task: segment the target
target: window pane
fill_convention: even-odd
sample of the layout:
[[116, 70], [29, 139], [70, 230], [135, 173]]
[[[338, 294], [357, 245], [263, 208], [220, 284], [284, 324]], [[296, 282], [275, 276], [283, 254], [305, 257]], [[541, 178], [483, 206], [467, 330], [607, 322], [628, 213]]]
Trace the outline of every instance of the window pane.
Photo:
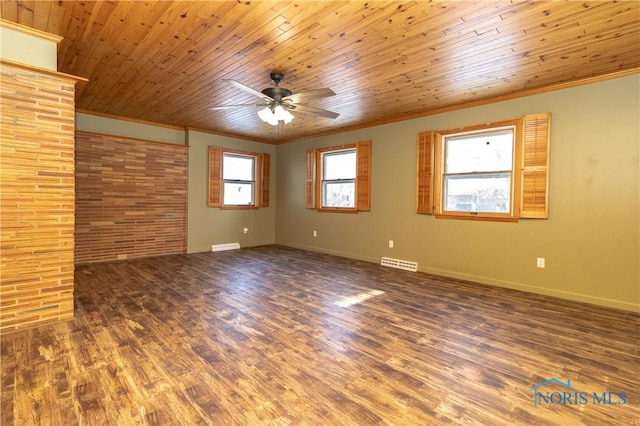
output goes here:
[[254, 197], [253, 192], [253, 183], [246, 183], [224, 182], [224, 196], [223, 205], [248, 205], [253, 204]]
[[355, 179], [356, 175], [356, 154], [355, 150], [350, 150], [346, 151], [342, 151], [323, 154], [323, 180], [348, 179]]
[[483, 172], [512, 170], [513, 156], [513, 130], [509, 129], [493, 133], [487, 133], [446, 138], [446, 173]]
[[510, 173], [502, 173], [500, 174], [493, 174], [454, 176], [445, 176], [445, 211], [452, 211], [475, 212], [498, 213], [510, 213], [510, 194], [511, 180]]
[[355, 207], [355, 181], [343, 182], [323, 182], [323, 207], [334, 207], [351, 208]]
[[223, 179], [228, 180], [239, 180], [254, 181], [254, 172], [255, 168], [254, 165], [255, 157], [241, 156], [229, 154], [224, 154], [223, 163]]

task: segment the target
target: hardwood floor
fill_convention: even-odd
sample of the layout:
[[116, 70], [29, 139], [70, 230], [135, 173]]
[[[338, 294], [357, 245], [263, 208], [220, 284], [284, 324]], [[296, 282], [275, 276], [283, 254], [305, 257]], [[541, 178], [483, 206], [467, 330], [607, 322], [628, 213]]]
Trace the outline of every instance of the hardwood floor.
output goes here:
[[[386, 268], [374, 264], [275, 246], [270, 246], [224, 252], [181, 255], [79, 266], [76, 271], [76, 317], [71, 321], [2, 335], [2, 425], [426, 425], [453, 424], [511, 425], [638, 424], [640, 413], [640, 315], [450, 279]], [[570, 383], [571, 389], [556, 382], [542, 384], [551, 378]], [[541, 395], [534, 406], [534, 386]]]

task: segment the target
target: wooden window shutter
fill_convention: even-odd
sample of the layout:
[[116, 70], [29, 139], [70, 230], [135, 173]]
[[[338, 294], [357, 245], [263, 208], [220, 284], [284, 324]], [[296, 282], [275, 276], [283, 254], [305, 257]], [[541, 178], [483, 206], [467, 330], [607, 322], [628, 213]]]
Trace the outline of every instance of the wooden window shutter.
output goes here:
[[356, 210], [361, 211], [369, 211], [371, 207], [370, 193], [371, 191], [371, 182], [370, 178], [371, 168], [371, 141], [361, 141], [356, 143], [356, 159], [357, 163], [356, 178]]
[[269, 207], [270, 199], [270, 154], [264, 152], [261, 156], [262, 163], [261, 172], [261, 194], [260, 207]]
[[551, 115], [547, 113], [527, 115], [522, 118], [522, 150], [520, 218], [548, 218], [549, 164], [550, 140], [550, 127]]
[[434, 150], [434, 141], [435, 131], [427, 131], [418, 134], [417, 141], [417, 213], [422, 214], [433, 214], [433, 172]]
[[208, 207], [221, 207], [222, 183], [222, 149], [219, 147], [209, 146], [209, 174], [208, 197]]
[[306, 169], [305, 192], [305, 208], [312, 209], [316, 207], [315, 198], [316, 190], [315, 186], [316, 178], [316, 149], [311, 149], [306, 151]]

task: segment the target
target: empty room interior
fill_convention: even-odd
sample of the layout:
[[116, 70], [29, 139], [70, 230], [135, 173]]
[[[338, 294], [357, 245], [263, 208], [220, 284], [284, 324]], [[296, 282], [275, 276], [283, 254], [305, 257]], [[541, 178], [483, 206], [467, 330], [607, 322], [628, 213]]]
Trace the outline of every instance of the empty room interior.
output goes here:
[[632, 1], [404, 1], [0, 1], [0, 228], [1, 425], [640, 425], [640, 2]]

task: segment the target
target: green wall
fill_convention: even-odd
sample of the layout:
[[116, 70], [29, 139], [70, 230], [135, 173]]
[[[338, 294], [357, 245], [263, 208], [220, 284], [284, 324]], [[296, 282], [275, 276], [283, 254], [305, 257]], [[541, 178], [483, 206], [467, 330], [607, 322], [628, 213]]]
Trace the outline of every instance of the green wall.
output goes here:
[[[276, 184], [277, 174], [276, 147], [272, 145], [210, 134], [189, 130], [188, 134], [189, 154], [188, 215], [188, 253], [195, 252], [210, 251], [213, 244], [222, 244], [239, 242], [241, 247], [271, 244], [275, 242], [276, 196]], [[253, 210], [223, 210], [207, 206], [208, 183], [208, 145], [213, 145], [226, 148], [257, 152], [269, 153], [271, 157], [270, 194], [270, 207], [263, 207]], [[244, 228], [249, 228], [249, 233], [243, 234]]]
[[[640, 75], [628, 77], [452, 112], [282, 145], [278, 145], [276, 243], [376, 262], [383, 256], [418, 262], [421, 271], [625, 309], [640, 311], [640, 218], [639, 213]], [[536, 112], [552, 112], [552, 135], [550, 185], [550, 218], [546, 220], [520, 220], [517, 224], [450, 220], [415, 214], [416, 134], [421, 131], [453, 128], [513, 118]], [[304, 208], [305, 149], [356, 142], [363, 139], [372, 139], [372, 210], [354, 215], [315, 212]], [[546, 269], [536, 268], [536, 257], [546, 258]], [[394, 249], [388, 248], [388, 240], [394, 240]]]

